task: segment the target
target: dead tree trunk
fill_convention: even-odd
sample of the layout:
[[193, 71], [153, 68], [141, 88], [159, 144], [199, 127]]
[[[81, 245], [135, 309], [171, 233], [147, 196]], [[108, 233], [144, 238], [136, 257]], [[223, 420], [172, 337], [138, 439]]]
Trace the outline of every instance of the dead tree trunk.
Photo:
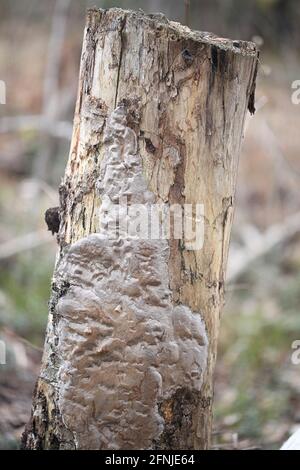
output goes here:
[[[208, 449], [211, 430], [212, 378], [216, 355], [220, 313], [223, 303], [226, 262], [232, 219], [238, 159], [247, 107], [252, 113], [258, 53], [252, 43], [222, 39], [210, 34], [195, 32], [160, 15], [148, 15], [116, 9], [103, 10], [89, 10], [84, 38], [78, 98], [69, 160], [61, 188], [60, 223], [58, 238], [60, 247], [53, 279], [49, 319], [41, 372], [34, 395], [32, 417], [23, 436], [23, 447], [30, 449]], [[183, 229], [183, 234], [160, 237], [124, 236], [122, 225], [129, 213], [120, 211], [117, 227], [112, 224], [112, 212], [124, 197], [129, 208], [138, 203], [147, 209], [159, 203], [165, 212], [170, 207], [184, 209], [193, 204], [192, 216], [197, 204], [203, 204], [204, 210], [195, 222], [204, 226], [204, 244], [192, 245], [187, 237], [187, 224]], [[170, 227], [175, 228], [175, 214]], [[164, 215], [162, 225], [165, 230], [166, 219]], [[118, 234], [112, 236], [113, 226]]]

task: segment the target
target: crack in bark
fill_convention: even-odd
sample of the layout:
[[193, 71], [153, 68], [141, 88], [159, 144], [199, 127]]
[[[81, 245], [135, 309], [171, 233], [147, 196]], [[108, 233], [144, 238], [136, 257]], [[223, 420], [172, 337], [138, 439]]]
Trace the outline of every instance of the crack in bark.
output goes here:
[[119, 86], [120, 80], [120, 76], [122, 61], [124, 44], [123, 42], [124, 40], [123, 33], [126, 23], [126, 16], [123, 17], [120, 30], [120, 53], [118, 65], [117, 80], [115, 96], [114, 105], [115, 109], [117, 105]]

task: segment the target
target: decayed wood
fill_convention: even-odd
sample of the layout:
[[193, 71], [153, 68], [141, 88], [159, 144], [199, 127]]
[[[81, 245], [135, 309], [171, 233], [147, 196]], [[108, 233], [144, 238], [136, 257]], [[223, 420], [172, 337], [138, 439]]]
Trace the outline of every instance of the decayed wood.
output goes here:
[[[232, 219], [238, 159], [247, 107], [253, 112], [253, 98], [258, 54], [253, 43], [223, 39], [207, 33], [195, 32], [160, 15], [146, 15], [119, 9], [101, 10], [89, 10], [83, 45], [79, 89], [69, 161], [61, 187], [59, 249], [53, 280], [48, 327], [41, 373], [35, 390], [32, 416], [23, 437], [23, 447], [30, 449], [139, 449], [146, 448], [169, 449], [191, 449], [208, 448], [211, 428], [212, 378], [216, 355], [220, 313], [223, 302], [226, 262]], [[145, 205], [157, 203], [204, 205], [204, 243], [202, 249], [189, 250], [182, 240], [170, 239], [154, 240], [112, 239], [107, 223], [107, 208], [123, 196]]]

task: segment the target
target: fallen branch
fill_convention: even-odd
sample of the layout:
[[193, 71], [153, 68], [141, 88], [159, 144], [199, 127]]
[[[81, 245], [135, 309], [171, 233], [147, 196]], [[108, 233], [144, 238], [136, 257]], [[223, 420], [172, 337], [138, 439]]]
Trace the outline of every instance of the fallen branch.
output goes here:
[[26, 234], [16, 238], [10, 240], [5, 242], [0, 245], [0, 260], [3, 260], [9, 258], [27, 250], [30, 250], [44, 244], [51, 242], [52, 238], [47, 232], [43, 230], [44, 231], [38, 231]]
[[69, 141], [71, 140], [72, 130], [72, 123], [65, 121], [57, 121], [50, 119], [45, 116], [41, 115], [26, 115], [24, 116], [4, 117], [0, 119], [0, 133], [19, 132], [23, 131], [30, 130], [41, 132], [42, 131], [51, 135], [55, 137], [67, 139]]
[[264, 256], [277, 246], [289, 240], [300, 231], [300, 212], [298, 212], [286, 218], [282, 223], [274, 224], [263, 234], [261, 234], [251, 226], [250, 230], [244, 231], [244, 240], [246, 240], [246, 246], [240, 249], [231, 249], [228, 262], [228, 269], [227, 282], [233, 282], [248, 269], [250, 265], [258, 259]]

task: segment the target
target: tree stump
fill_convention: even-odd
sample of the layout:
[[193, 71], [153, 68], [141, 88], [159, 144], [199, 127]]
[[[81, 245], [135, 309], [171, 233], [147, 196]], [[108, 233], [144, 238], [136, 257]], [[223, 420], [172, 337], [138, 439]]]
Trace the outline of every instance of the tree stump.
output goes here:
[[[34, 393], [32, 415], [23, 436], [23, 447], [29, 449], [203, 449], [209, 448], [212, 411], [212, 379], [216, 356], [220, 314], [223, 303], [226, 263], [232, 220], [238, 160], [247, 108], [254, 113], [254, 95], [258, 53], [254, 44], [220, 38], [212, 34], [193, 31], [160, 15], [151, 15], [119, 9], [99, 10], [88, 10], [82, 53], [78, 96], [70, 155], [60, 193], [58, 242], [59, 248], [53, 279], [48, 325], [41, 371]], [[204, 239], [197, 245], [192, 245], [186, 237], [187, 225], [183, 225], [183, 234], [157, 237], [124, 235], [121, 226], [129, 214], [121, 210], [117, 226], [112, 225], [112, 212], [125, 197], [128, 208], [138, 204], [148, 209], [153, 206], [163, 208], [158, 218], [165, 229], [165, 209], [193, 207], [189, 217], [194, 216], [195, 206], [201, 204], [202, 209], [194, 222], [203, 228]], [[175, 215], [168, 227], [175, 228]]]

